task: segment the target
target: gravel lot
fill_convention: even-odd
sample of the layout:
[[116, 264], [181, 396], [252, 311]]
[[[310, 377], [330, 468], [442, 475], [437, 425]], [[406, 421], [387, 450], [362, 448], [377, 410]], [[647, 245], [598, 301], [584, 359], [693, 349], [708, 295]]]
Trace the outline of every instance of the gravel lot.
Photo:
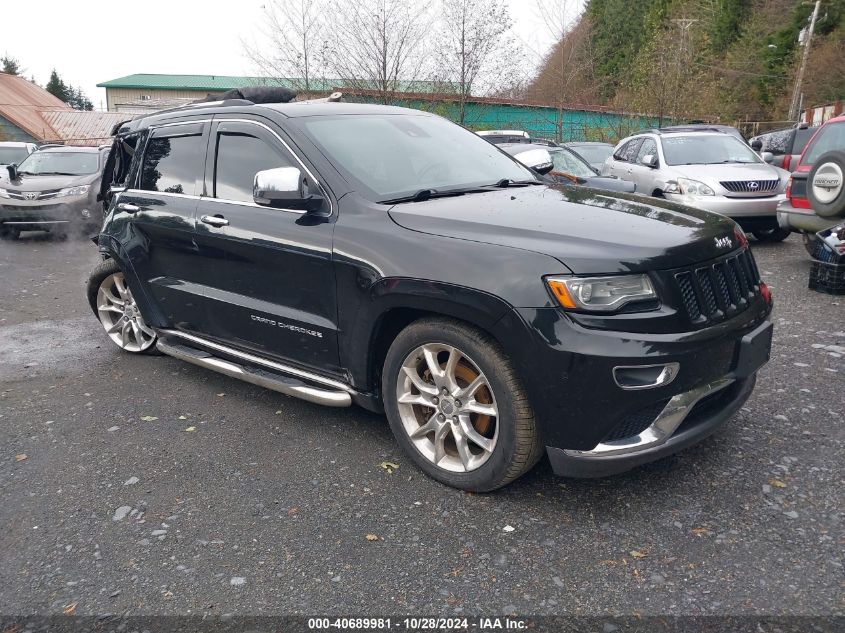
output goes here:
[[0, 244], [0, 568], [0, 614], [10, 614], [76, 613], [189, 614], [505, 614], [844, 615], [843, 581], [843, 412], [845, 401], [845, 300], [807, 290], [809, 260], [796, 236], [781, 244], [753, 246], [761, 269], [776, 298], [773, 361], [762, 370], [755, 394], [738, 416], [713, 438], [679, 455], [615, 478], [583, 481], [555, 478], [546, 464], [497, 494], [475, 495], [450, 490], [423, 477], [398, 450], [385, 419], [356, 408], [336, 410], [290, 399], [166, 357], [130, 357], [111, 345], [83, 299], [83, 282], [96, 260], [96, 248], [87, 241], [54, 242], [29, 238]]

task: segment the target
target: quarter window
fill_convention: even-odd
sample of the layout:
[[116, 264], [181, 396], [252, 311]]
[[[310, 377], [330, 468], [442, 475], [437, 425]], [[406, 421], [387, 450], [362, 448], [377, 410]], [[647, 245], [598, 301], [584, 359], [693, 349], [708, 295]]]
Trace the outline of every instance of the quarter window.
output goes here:
[[257, 172], [280, 167], [294, 166], [292, 161], [278, 149], [263, 139], [246, 133], [223, 132], [218, 134], [214, 182], [214, 197], [236, 201], [253, 202], [253, 188], [254, 178]]
[[201, 134], [190, 135], [155, 137], [151, 138], [146, 147], [142, 169], [140, 186], [142, 190], [181, 194], [194, 195], [196, 183], [202, 174], [202, 164], [204, 153]]

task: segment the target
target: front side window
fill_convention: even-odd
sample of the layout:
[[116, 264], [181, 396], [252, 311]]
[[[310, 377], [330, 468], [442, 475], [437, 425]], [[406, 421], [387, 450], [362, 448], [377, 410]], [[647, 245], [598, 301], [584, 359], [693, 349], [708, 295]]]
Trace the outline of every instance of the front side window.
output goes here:
[[735, 137], [727, 134], [701, 134], [697, 135], [673, 136], [662, 138], [663, 152], [666, 163], [670, 165], [722, 164], [741, 163], [739, 164], [760, 163], [763, 162], [753, 150]]
[[0, 147], [0, 165], [18, 164], [26, 158], [29, 154], [28, 150], [24, 147]]
[[801, 160], [801, 165], [807, 165], [812, 166], [825, 153], [845, 148], [845, 122], [839, 123], [828, 124], [821, 128], [808, 148]]
[[256, 136], [246, 133], [223, 132], [217, 135], [214, 183], [214, 197], [234, 201], [253, 202], [253, 187], [255, 174], [260, 171], [281, 167], [294, 166], [292, 161], [282, 153], [281, 149]]
[[457, 125], [439, 117], [419, 114], [395, 114], [389, 115], [314, 116], [291, 119], [362, 194], [376, 202], [412, 194], [423, 189], [442, 191], [495, 184], [503, 180], [536, 182], [533, 173], [483, 138]]
[[654, 140], [650, 138], [646, 138], [643, 142], [637, 155], [636, 162], [640, 164], [644, 164], [644, 160], [645, 156], [649, 155], [657, 157], [657, 148], [656, 144]]
[[99, 152], [66, 152], [42, 151], [31, 154], [19, 164], [18, 169], [19, 173], [34, 175], [60, 175], [79, 176], [97, 173], [99, 165]]
[[197, 181], [201, 176], [203, 160], [205, 154], [201, 134], [191, 134], [192, 135], [155, 136], [148, 141], [141, 170], [140, 189], [148, 191], [194, 195]]

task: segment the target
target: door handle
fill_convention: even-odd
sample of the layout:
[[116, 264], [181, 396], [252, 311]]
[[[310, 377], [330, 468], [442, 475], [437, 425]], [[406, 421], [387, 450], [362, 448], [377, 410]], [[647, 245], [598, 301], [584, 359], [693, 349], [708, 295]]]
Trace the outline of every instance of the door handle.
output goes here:
[[116, 206], [119, 210], [124, 211], [128, 213], [136, 213], [141, 210], [139, 206], [129, 203], [120, 203]]
[[228, 226], [229, 221], [220, 215], [208, 216], [210, 215], [202, 215], [201, 218], [201, 222], [216, 227]]

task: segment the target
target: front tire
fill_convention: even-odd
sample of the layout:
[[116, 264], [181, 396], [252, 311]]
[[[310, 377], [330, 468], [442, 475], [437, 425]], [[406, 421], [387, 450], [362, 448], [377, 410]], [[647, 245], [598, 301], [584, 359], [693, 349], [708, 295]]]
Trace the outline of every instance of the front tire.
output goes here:
[[88, 281], [87, 296], [92, 309], [109, 337], [118, 347], [127, 352], [139, 354], [149, 354], [156, 353], [157, 333], [146, 324], [134, 298], [116, 261], [110, 259], [102, 262], [92, 271]]
[[757, 240], [761, 242], [783, 242], [791, 233], [790, 229], [780, 228], [775, 229], [761, 230], [752, 231], [752, 233]]
[[542, 446], [533, 412], [526, 393], [510, 361], [495, 340], [487, 334], [458, 321], [442, 318], [429, 318], [414, 322], [398, 335], [387, 353], [382, 380], [383, 395], [387, 416], [397, 441], [420, 469], [434, 479], [452, 487], [475, 492], [492, 491], [511, 482], [532, 468], [542, 455]]

